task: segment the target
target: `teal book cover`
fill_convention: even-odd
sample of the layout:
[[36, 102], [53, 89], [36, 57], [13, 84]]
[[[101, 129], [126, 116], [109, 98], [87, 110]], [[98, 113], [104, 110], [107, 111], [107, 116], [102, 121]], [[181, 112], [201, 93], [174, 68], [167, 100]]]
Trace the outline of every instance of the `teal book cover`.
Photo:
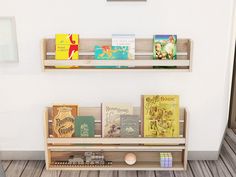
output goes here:
[[94, 117], [92, 116], [77, 116], [77, 118], [75, 120], [75, 136], [78, 137], [94, 137]]
[[[101, 46], [95, 46], [95, 60], [127, 60], [128, 58], [129, 53], [128, 46], [105, 46], [99, 47]], [[98, 66], [95, 68], [127, 68], [127, 66]]]

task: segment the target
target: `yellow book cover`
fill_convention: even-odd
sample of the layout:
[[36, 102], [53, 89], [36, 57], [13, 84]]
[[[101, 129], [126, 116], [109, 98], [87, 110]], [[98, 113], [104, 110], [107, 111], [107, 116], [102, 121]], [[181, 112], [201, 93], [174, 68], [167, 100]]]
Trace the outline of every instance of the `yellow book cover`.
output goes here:
[[179, 137], [179, 96], [175, 95], [145, 95], [143, 98], [143, 125], [144, 137]]
[[[79, 59], [79, 35], [77, 34], [56, 34], [56, 50], [55, 59], [58, 60], [75, 60]], [[59, 66], [55, 68], [74, 68], [74, 66]]]

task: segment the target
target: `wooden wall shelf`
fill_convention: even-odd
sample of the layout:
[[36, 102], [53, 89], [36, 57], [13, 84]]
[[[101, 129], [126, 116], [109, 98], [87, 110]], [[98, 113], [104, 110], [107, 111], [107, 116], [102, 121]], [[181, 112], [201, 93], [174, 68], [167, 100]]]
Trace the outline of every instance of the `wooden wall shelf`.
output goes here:
[[[80, 52], [79, 50], [80, 60], [55, 60], [55, 39], [43, 39], [43, 67], [45, 71], [82, 71], [95, 70], [100, 71], [102, 70], [137, 71], [191, 71], [192, 67], [191, 52], [191, 39], [178, 39], [177, 44], [177, 60], [153, 60], [153, 39], [136, 39], [136, 49], [135, 60], [94, 60], [94, 49], [95, 45], [103, 46], [106, 45], [111, 45], [111, 39], [80, 39]], [[96, 66], [128, 66], [128, 68], [120, 68], [106, 69], [96, 68]], [[56, 68], [56, 66], [79, 66], [79, 68], [69, 69], [64, 69]], [[175, 67], [173, 68], [153, 68], [153, 66], [166, 67]]]
[[[101, 107], [80, 107], [79, 109], [80, 115], [91, 115], [95, 117], [95, 130], [96, 138], [80, 138], [76, 137], [68, 138], [54, 138], [52, 135], [52, 108], [47, 106], [45, 113], [45, 150], [46, 168], [50, 170], [165, 170], [186, 170], [187, 166], [187, 154], [188, 150], [187, 146], [188, 134], [188, 114], [185, 108], [180, 108], [180, 136], [173, 138], [145, 138], [141, 137], [141, 129], [139, 138], [101, 138]], [[57, 164], [56, 161], [63, 159], [68, 159], [70, 155], [74, 155], [79, 152], [84, 152], [87, 151], [102, 151], [107, 159], [114, 162], [111, 166], [83, 166], [79, 165]], [[161, 168], [159, 160], [160, 156], [160, 152], [171, 152], [173, 156], [173, 168]], [[125, 163], [123, 159], [124, 155], [128, 152], [132, 152], [136, 154], [137, 158], [137, 164], [130, 166]], [[140, 107], [134, 107], [134, 114], [140, 114]]]

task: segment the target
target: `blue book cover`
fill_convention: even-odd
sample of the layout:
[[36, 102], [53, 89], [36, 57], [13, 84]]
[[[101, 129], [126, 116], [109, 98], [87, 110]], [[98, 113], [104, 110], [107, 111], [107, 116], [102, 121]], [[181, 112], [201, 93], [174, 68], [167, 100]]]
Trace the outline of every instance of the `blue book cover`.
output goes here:
[[[128, 46], [105, 46], [99, 47], [101, 46], [95, 46], [95, 60], [126, 60], [128, 59], [128, 55], [129, 51], [128, 50]], [[96, 66], [96, 68], [128, 68], [125, 66]]]

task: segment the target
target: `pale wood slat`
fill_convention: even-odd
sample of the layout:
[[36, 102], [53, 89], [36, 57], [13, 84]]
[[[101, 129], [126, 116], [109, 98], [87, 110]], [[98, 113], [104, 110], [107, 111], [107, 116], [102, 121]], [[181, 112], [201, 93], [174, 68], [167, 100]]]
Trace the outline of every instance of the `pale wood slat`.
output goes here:
[[61, 173], [60, 177], [80, 177], [80, 171], [61, 171]]
[[220, 160], [214, 161], [207, 161], [207, 164], [210, 170], [214, 177], [227, 177], [231, 176], [230, 172], [229, 171], [223, 162], [221, 158], [218, 159]]
[[137, 171], [118, 171], [118, 176], [121, 177], [138, 177], [138, 175]]
[[12, 162], [6, 171], [6, 176], [9, 177], [19, 177], [24, 169], [27, 163], [27, 161], [12, 161]]
[[21, 176], [22, 177], [40, 177], [44, 168], [45, 164], [45, 162], [43, 161], [29, 161], [26, 166]]
[[138, 171], [138, 177], [155, 177], [155, 172], [153, 171]]
[[183, 144], [187, 141], [186, 140], [185, 138], [101, 138], [103, 139], [99, 138], [47, 138], [47, 142], [49, 143], [62, 144], [101, 144], [157, 144], [174, 145]]
[[81, 177], [99, 177], [99, 171], [81, 171], [80, 176]]
[[45, 166], [41, 175], [41, 177], [59, 177], [61, 173], [61, 171], [57, 170], [47, 170], [46, 167], [47, 166]]
[[45, 66], [114, 66], [112, 65], [117, 66], [188, 66], [190, 65], [190, 61], [188, 60], [85, 60], [79, 59], [81, 60], [45, 60], [44, 63]]
[[205, 161], [190, 161], [189, 163], [192, 170], [195, 176], [200, 177], [213, 177], [210, 170]]
[[11, 160], [7, 160], [5, 161], [1, 161], [4, 171], [6, 171], [6, 170], [9, 166], [12, 161]]
[[194, 177], [194, 176], [188, 163], [187, 168], [187, 170], [185, 171], [174, 171], [175, 177]]
[[108, 170], [110, 171], [100, 171], [99, 173], [99, 177], [118, 177], [118, 171]]
[[168, 150], [177, 151], [181, 151], [185, 149], [185, 146], [181, 145], [177, 146], [141, 146], [123, 146], [117, 145], [112, 146], [108, 145], [106, 146], [102, 145], [92, 146], [57, 146], [49, 145], [48, 148], [49, 150], [54, 151], [92, 151], [113, 151], [134, 151], [134, 149], [137, 151], [164, 151]]
[[236, 176], [236, 156], [235, 154], [225, 140], [224, 139], [222, 146], [220, 157], [221, 157], [223, 161], [226, 165], [228, 169], [233, 176]]
[[174, 175], [173, 171], [155, 171], [156, 177], [174, 177]]

